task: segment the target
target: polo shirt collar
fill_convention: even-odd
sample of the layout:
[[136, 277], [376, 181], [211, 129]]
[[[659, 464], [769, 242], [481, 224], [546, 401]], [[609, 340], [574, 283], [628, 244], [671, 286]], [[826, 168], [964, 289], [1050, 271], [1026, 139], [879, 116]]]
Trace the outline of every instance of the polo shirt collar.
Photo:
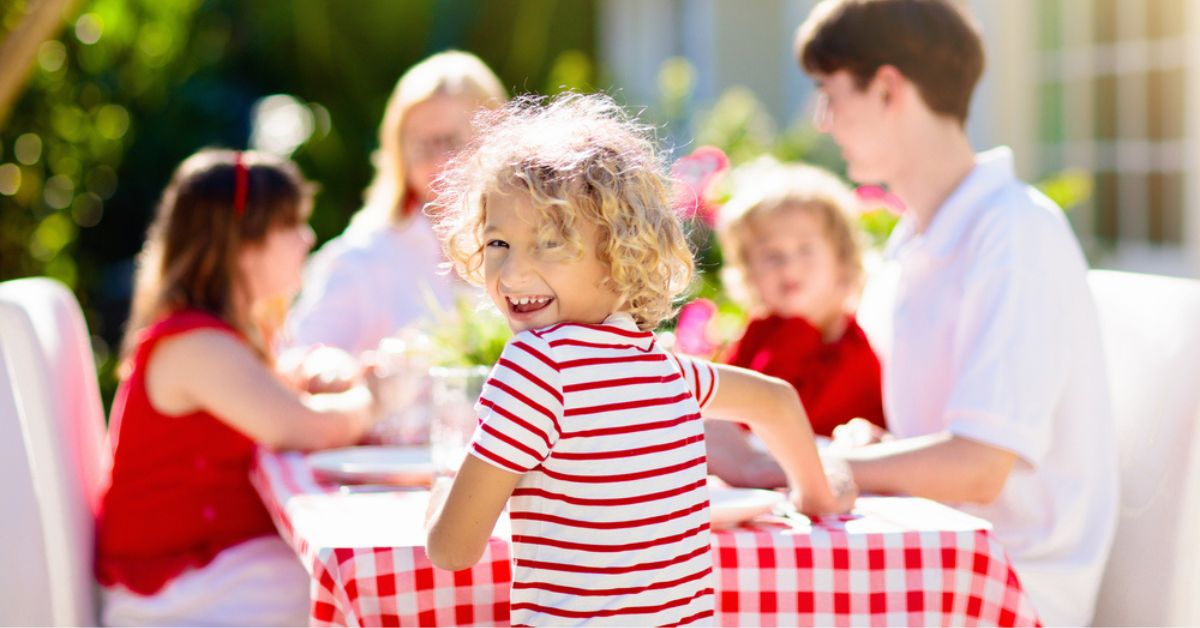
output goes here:
[[640, 331], [632, 315], [623, 311], [612, 312], [601, 324], [617, 327], [629, 331]]
[[910, 215], [902, 217], [887, 245], [885, 254], [888, 259], [894, 259], [914, 250], [922, 250], [935, 257], [947, 257], [957, 246], [976, 216], [990, 207], [989, 198], [1016, 181], [1012, 151], [1006, 145], [976, 154], [974, 168], [938, 209], [924, 233], [915, 233], [915, 218]]

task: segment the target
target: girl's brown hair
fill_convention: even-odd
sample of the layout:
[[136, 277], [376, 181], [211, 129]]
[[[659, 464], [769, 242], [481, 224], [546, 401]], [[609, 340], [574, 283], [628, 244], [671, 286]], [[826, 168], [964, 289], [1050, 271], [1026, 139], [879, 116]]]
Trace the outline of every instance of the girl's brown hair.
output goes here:
[[353, 218], [354, 224], [380, 226], [402, 223], [410, 217], [406, 213], [409, 191], [407, 180], [408, 171], [404, 156], [402, 138], [405, 122], [412, 108], [439, 95], [459, 96], [467, 98], [482, 107], [493, 108], [502, 105], [507, 100], [507, 93], [494, 73], [476, 56], [462, 51], [450, 50], [430, 56], [405, 72], [398, 81], [388, 101], [379, 132], [379, 151], [374, 155], [375, 175], [366, 193], [366, 205]]
[[[271, 229], [294, 226], [308, 220], [313, 189], [293, 163], [263, 153], [205, 149], [184, 160], [177, 168], [161, 198], [138, 259], [132, 307], [122, 347], [122, 358], [129, 359], [140, 331], [168, 313], [182, 309], [197, 309], [221, 318], [243, 333], [265, 360], [268, 352], [261, 331], [253, 328], [246, 314], [235, 307], [238, 253], [244, 246], [262, 243]], [[244, 200], [240, 212], [234, 203], [238, 193], [238, 160], [244, 170]]]

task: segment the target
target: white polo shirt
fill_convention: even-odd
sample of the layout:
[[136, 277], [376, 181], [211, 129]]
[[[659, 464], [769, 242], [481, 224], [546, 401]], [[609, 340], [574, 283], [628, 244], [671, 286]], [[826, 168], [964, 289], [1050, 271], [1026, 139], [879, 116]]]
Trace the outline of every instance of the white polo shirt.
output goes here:
[[975, 168], [940, 208], [924, 233], [915, 233], [911, 216], [903, 217], [889, 241], [881, 270], [871, 276], [859, 317], [883, 363], [884, 399], [889, 428], [899, 438], [945, 431], [1007, 450], [1020, 456], [997, 500], [988, 506], [959, 506], [993, 523], [995, 536], [1006, 548], [1044, 624], [1088, 624], [1115, 526], [1118, 500], [1118, 463], [1108, 388], [1096, 313], [1086, 279], [1087, 265], [1063, 212], [1050, 200], [1015, 178], [1011, 151], [1006, 146], [977, 155]]

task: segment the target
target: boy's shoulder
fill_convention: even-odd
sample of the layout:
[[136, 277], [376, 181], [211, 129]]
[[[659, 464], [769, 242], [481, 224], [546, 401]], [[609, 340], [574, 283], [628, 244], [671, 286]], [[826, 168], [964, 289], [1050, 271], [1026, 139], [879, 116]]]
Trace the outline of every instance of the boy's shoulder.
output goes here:
[[1020, 181], [1015, 181], [1003, 189], [992, 201], [986, 211], [982, 212], [974, 230], [978, 236], [985, 237], [1011, 239], [1014, 243], [1036, 241], [1044, 238], [1052, 240], [1075, 240], [1064, 210], [1035, 187]]
[[1063, 210], [1036, 188], [1023, 182], [1015, 181], [993, 197], [971, 226], [960, 249], [965, 259], [989, 267], [1040, 268], [1042, 272], [1050, 274], [1066, 269], [1075, 272], [1082, 266], [1086, 266], [1080, 245]]

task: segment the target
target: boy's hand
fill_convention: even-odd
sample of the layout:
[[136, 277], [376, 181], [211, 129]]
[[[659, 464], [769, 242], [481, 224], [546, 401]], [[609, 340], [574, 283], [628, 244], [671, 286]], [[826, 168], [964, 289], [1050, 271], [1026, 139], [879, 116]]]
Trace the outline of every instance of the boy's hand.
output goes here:
[[835, 513], [847, 513], [852, 509], [859, 492], [848, 463], [844, 459], [834, 456], [822, 456], [822, 464], [830, 490], [835, 500]]
[[843, 459], [832, 457], [822, 456], [822, 462], [829, 491], [809, 495], [793, 488], [788, 495], [797, 510], [806, 515], [813, 516], [848, 513], [852, 509], [858, 494], [858, 489], [853, 480], [849, 467]]

